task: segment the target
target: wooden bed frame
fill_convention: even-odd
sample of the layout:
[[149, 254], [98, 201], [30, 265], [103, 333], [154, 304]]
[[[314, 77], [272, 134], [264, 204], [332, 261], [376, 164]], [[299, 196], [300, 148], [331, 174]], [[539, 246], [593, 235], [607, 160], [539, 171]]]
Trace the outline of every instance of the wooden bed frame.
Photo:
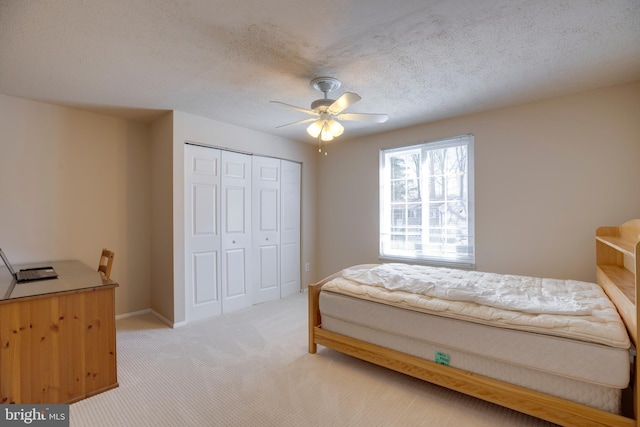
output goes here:
[[[443, 365], [336, 333], [324, 330], [319, 309], [319, 296], [322, 285], [340, 274], [336, 274], [308, 287], [309, 313], [309, 353], [313, 354], [317, 353], [317, 345], [321, 345], [369, 362], [487, 401], [548, 421], [566, 426], [640, 426], [636, 416], [632, 418], [611, 413], [567, 400], [452, 367]], [[638, 406], [639, 394], [635, 392], [635, 385], [638, 381], [635, 357], [632, 372], [634, 411]]]

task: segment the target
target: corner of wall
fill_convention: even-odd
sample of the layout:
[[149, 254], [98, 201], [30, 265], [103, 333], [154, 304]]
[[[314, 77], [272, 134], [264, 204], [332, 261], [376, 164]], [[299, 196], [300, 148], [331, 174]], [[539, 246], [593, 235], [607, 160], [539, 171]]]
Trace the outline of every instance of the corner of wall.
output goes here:
[[174, 275], [173, 248], [173, 174], [166, 171], [173, 171], [173, 163], [174, 114], [171, 112], [164, 115], [152, 123], [151, 130], [152, 145], [151, 150], [151, 258], [151, 287], [150, 292], [151, 310], [174, 323], [176, 314], [174, 309], [173, 282]]

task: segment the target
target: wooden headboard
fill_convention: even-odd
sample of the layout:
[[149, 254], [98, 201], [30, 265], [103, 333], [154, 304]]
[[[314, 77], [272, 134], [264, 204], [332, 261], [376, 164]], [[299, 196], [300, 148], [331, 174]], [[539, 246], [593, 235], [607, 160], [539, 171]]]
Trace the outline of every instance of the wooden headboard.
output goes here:
[[596, 281], [605, 291], [617, 308], [626, 326], [633, 343], [637, 348], [638, 330], [637, 322], [638, 314], [638, 308], [636, 304], [636, 297], [639, 286], [638, 274], [640, 270], [639, 264], [640, 260], [639, 254], [640, 250], [640, 219], [635, 219], [618, 226], [601, 227], [596, 230]]

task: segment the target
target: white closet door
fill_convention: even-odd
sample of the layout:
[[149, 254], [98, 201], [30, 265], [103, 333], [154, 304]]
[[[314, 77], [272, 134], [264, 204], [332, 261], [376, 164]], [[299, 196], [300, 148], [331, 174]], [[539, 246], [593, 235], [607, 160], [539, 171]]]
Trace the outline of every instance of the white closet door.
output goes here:
[[221, 154], [219, 150], [185, 144], [185, 246], [186, 294], [186, 321], [192, 321], [222, 313], [222, 301], [220, 293], [220, 282], [221, 278], [220, 261], [221, 236], [220, 229], [220, 162]]
[[222, 150], [222, 189], [221, 193], [222, 249], [222, 312], [229, 312], [241, 308], [247, 307], [252, 304], [250, 263], [252, 242], [251, 235], [251, 156]]
[[253, 221], [252, 225], [253, 247], [253, 303], [260, 303], [280, 298], [280, 159], [253, 156], [252, 183], [252, 211]]
[[301, 197], [301, 165], [298, 163], [282, 160], [281, 165], [281, 261], [281, 298], [296, 293], [300, 291], [300, 253], [301, 241], [300, 237], [301, 211], [300, 203]]

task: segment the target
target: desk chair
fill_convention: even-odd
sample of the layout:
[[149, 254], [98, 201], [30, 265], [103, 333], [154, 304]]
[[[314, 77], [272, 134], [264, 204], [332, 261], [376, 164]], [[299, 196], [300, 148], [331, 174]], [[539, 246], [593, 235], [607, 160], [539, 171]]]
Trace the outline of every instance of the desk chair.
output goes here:
[[102, 273], [106, 278], [110, 278], [110, 274], [113, 262], [114, 256], [114, 252], [109, 250], [105, 248], [102, 252], [99, 263], [98, 271]]

